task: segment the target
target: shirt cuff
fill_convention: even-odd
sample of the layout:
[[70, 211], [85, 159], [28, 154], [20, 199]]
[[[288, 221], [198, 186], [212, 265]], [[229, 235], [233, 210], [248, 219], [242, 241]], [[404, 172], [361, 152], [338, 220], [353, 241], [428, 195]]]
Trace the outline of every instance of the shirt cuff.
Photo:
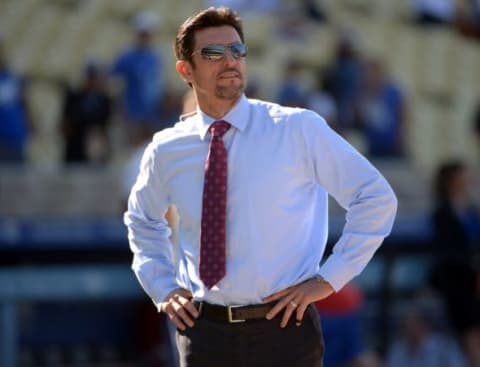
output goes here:
[[159, 309], [159, 305], [163, 302], [164, 302], [166, 298], [173, 290], [182, 288], [179, 284], [173, 283], [171, 285], [162, 289], [162, 290], [163, 291], [158, 293], [158, 297], [152, 297], [153, 302], [154, 302], [157, 307], [157, 309]]
[[351, 266], [341, 258], [338, 254], [332, 253], [321, 267], [319, 273], [319, 275], [325, 279], [334, 289], [337, 292], [355, 276], [352, 272], [348, 270]]

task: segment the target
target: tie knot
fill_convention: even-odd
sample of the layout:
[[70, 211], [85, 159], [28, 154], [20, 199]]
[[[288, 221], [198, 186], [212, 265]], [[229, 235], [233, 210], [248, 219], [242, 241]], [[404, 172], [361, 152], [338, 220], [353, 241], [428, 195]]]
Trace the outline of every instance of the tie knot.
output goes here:
[[210, 125], [209, 129], [211, 134], [212, 134], [212, 137], [221, 137], [227, 132], [231, 125], [227, 121], [221, 120], [217, 121], [216, 121]]

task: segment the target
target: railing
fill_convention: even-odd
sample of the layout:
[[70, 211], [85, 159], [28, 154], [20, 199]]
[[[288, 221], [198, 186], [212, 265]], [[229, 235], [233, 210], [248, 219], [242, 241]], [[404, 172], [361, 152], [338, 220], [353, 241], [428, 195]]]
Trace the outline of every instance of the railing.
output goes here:
[[139, 299], [144, 296], [133, 274], [128, 265], [110, 265], [88, 266], [80, 265], [64, 266], [12, 266], [0, 268], [0, 321], [2, 325], [0, 332], [0, 365], [4, 367], [17, 367], [19, 336], [17, 304], [23, 301], [35, 302], [48, 301], [60, 302], [64, 301], [118, 299], [124, 300]]

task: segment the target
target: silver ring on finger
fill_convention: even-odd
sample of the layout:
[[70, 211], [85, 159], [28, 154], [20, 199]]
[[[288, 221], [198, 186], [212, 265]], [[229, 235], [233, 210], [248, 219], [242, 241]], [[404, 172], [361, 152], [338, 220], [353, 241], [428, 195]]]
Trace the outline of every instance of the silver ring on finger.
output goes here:
[[289, 302], [289, 304], [295, 308], [299, 307], [298, 306], [298, 304], [292, 300], [292, 301]]

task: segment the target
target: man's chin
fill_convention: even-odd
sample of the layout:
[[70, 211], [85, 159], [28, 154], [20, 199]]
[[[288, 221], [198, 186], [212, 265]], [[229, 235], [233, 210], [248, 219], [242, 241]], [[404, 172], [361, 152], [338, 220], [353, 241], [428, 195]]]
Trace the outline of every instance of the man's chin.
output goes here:
[[244, 92], [246, 88], [242, 85], [239, 86], [237, 86], [217, 87], [216, 94], [218, 98], [230, 100], [238, 99]]

